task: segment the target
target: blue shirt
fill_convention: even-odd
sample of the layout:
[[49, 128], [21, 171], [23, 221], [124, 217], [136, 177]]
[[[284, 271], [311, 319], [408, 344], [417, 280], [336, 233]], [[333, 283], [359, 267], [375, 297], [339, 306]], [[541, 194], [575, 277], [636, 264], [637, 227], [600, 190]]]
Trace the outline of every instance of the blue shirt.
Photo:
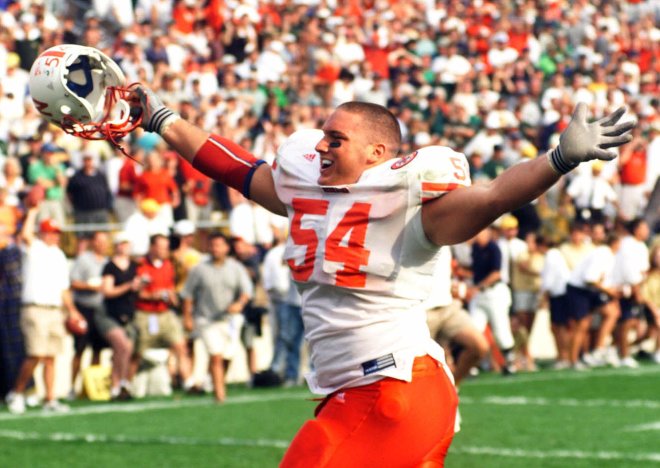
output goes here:
[[485, 246], [481, 246], [476, 243], [473, 244], [472, 249], [472, 262], [473, 280], [474, 284], [478, 284], [490, 274], [494, 271], [498, 271], [501, 269], [502, 255], [500, 250], [495, 241], [490, 240]]

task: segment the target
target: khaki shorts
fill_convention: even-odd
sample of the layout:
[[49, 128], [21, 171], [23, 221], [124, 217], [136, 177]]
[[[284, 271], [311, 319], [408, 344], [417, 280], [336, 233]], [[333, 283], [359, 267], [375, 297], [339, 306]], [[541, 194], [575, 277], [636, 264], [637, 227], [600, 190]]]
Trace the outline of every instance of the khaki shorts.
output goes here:
[[243, 317], [240, 313], [225, 318], [208, 324], [200, 325], [198, 328], [201, 339], [204, 344], [209, 355], [220, 355], [227, 359], [232, 359], [240, 348], [241, 340], [241, 330], [243, 323]]
[[138, 334], [137, 345], [137, 353], [142, 354], [146, 349], [167, 347], [168, 348], [177, 343], [183, 343], [185, 339], [181, 322], [174, 312], [170, 310], [160, 313], [147, 312], [138, 310], [134, 319]]
[[463, 309], [461, 301], [455, 299], [449, 306], [442, 307], [431, 309], [427, 311], [427, 322], [430, 332], [432, 338], [437, 341], [446, 340], [451, 340], [459, 333], [467, 328], [475, 328], [470, 315]]
[[64, 348], [63, 343], [67, 333], [64, 325], [66, 316], [61, 308], [42, 307], [34, 305], [26, 305], [21, 308], [21, 314], [20, 325], [24, 338], [26, 354], [31, 357], [55, 356], [63, 352]]

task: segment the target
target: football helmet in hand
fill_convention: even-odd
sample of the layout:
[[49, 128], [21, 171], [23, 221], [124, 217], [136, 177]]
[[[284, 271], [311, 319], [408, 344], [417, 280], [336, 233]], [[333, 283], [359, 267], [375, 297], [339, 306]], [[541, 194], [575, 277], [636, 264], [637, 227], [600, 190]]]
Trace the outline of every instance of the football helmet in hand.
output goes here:
[[107, 139], [116, 145], [118, 140], [138, 126], [141, 118], [139, 114], [132, 113], [129, 101], [131, 94], [130, 88], [125, 86], [125, 78], [119, 66], [109, 57], [95, 48], [71, 44], [65, 44], [49, 48], [38, 56], [30, 70], [29, 79], [29, 90], [36, 107], [45, 118], [69, 133], [88, 139]]

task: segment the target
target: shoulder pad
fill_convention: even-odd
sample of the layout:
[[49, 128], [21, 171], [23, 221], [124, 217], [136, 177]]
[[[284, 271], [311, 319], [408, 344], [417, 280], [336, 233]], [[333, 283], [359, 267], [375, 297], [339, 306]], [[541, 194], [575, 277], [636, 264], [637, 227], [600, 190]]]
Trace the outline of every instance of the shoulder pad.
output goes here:
[[447, 147], [439, 146], [428, 146], [420, 149], [409, 155], [400, 158], [392, 164], [392, 170], [404, 170], [415, 175], [419, 183], [418, 190], [420, 190], [421, 200], [423, 202], [436, 198], [459, 187], [466, 187], [471, 185], [469, 166], [466, 156]]

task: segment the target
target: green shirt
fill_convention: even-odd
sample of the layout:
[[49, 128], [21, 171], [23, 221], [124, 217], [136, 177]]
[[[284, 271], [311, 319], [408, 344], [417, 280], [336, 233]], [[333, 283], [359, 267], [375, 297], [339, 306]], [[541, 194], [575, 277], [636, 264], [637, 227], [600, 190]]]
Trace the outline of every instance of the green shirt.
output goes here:
[[39, 179], [44, 179], [54, 182], [56, 185], [46, 190], [46, 199], [51, 200], [62, 200], [64, 195], [64, 189], [57, 182], [57, 174], [64, 174], [64, 167], [62, 164], [50, 165], [46, 165], [40, 159], [31, 164], [28, 169], [28, 181], [32, 184], [36, 184]]

